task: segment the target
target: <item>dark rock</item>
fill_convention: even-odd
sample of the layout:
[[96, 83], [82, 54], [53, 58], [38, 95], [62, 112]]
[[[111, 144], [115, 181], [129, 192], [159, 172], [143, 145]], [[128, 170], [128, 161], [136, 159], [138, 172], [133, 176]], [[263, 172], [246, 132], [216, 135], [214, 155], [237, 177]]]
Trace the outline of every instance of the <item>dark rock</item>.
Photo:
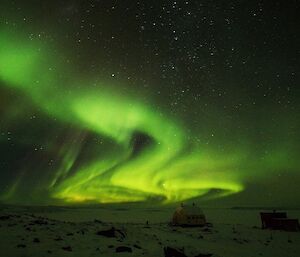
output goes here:
[[18, 243], [17, 248], [26, 248], [26, 245], [24, 244], [19, 244]]
[[132, 249], [130, 247], [124, 246], [119, 246], [116, 248], [116, 252], [132, 252]]
[[3, 215], [5, 216], [0, 216], [0, 220], [2, 221], [11, 219], [10, 218], [10, 216], [8, 215]]
[[173, 248], [169, 247], [164, 247], [164, 256], [167, 257], [186, 257], [188, 256], [184, 254], [184, 252], [178, 249]]
[[41, 243], [40, 242], [39, 238], [35, 238], [34, 237], [33, 242], [37, 243]]
[[117, 238], [118, 237], [125, 238], [125, 233], [118, 229], [116, 229], [113, 227], [107, 230], [99, 231], [95, 234], [111, 238], [113, 237]]
[[70, 251], [71, 253], [72, 249], [70, 246], [66, 246], [61, 248], [63, 249], [61, 250]]
[[112, 228], [108, 230], [99, 231], [95, 234], [111, 238], [114, 237], [116, 237], [115, 230], [116, 229]]
[[114, 248], [114, 246], [112, 245], [108, 245], [108, 248]]
[[103, 222], [99, 220], [95, 219], [94, 222], [97, 223], [102, 224]]
[[65, 235], [69, 236], [73, 236], [75, 234], [71, 233], [68, 233]]
[[42, 219], [38, 219], [33, 221], [31, 221], [33, 222], [28, 225], [35, 225], [33, 224], [40, 225], [48, 225], [48, 222], [46, 220]]
[[138, 249], [142, 249], [142, 247], [136, 244], [133, 245], [133, 246]]
[[51, 254], [53, 252], [50, 250], [48, 250], [47, 253]]

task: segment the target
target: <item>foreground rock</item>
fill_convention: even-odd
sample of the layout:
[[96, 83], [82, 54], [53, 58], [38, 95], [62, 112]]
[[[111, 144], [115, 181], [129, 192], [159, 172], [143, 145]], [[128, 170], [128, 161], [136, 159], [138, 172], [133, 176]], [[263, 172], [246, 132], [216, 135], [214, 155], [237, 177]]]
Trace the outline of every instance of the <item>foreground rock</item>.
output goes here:
[[123, 239], [125, 238], [125, 234], [124, 232], [120, 230], [115, 228], [116, 227], [111, 227], [110, 229], [106, 230], [99, 231], [95, 234], [103, 236], [110, 238], [114, 238], [113, 237], [117, 238], [121, 238]]
[[66, 247], [62, 247], [62, 250], [71, 252], [72, 250], [71, 246], [64, 246]]
[[132, 249], [130, 247], [124, 246], [120, 246], [116, 248], [116, 252], [132, 252]]
[[170, 247], [164, 247], [164, 256], [167, 257], [187, 257], [187, 255], [185, 255], [183, 251]]

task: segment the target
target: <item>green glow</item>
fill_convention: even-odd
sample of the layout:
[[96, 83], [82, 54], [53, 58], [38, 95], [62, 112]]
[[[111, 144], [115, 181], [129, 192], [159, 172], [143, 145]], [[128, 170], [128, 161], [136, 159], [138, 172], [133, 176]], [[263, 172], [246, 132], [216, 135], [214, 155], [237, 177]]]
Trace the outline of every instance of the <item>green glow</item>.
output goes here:
[[[66, 124], [71, 124], [84, 131], [90, 131], [113, 140], [118, 147], [117, 151], [109, 156], [100, 156], [82, 167], [74, 167], [82, 146], [80, 142], [64, 145], [57, 155], [63, 160], [60, 167], [48, 177], [46, 185], [50, 197], [68, 202], [94, 201], [103, 203], [118, 202], [146, 201], [152, 198], [164, 203], [180, 201], [207, 194], [212, 189], [220, 189], [219, 193], [214, 196], [222, 196], [243, 191], [243, 180], [237, 169], [243, 158], [238, 155], [226, 154], [212, 156], [209, 151], [189, 142], [186, 138], [188, 133], [174, 121], [157, 112], [154, 108], [139, 101], [138, 97], [118, 94], [117, 90], [112, 90], [109, 85], [97, 85], [97, 89], [90, 90], [92, 82], [84, 81], [78, 83], [75, 75], [60, 63], [59, 54], [55, 53], [48, 48], [35, 42], [23, 40], [3, 32], [0, 36], [0, 77], [6, 86], [18, 90], [28, 97], [49, 116], [54, 117]], [[136, 157], [132, 157], [133, 149], [131, 141], [136, 131], [146, 135], [154, 141]], [[193, 151], [186, 152], [186, 147], [193, 147]], [[16, 190], [10, 190], [11, 198]]]

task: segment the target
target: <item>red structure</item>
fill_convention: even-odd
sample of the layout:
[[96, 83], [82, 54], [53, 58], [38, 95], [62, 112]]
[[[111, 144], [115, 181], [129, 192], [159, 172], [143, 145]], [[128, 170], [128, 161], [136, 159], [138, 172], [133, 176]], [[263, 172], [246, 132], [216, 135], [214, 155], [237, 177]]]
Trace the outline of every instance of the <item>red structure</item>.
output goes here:
[[298, 219], [291, 219], [287, 218], [287, 213], [285, 212], [277, 212], [273, 211], [275, 212], [262, 212], [260, 213], [262, 225], [263, 230], [264, 229], [272, 229], [290, 231], [299, 231], [300, 227]]

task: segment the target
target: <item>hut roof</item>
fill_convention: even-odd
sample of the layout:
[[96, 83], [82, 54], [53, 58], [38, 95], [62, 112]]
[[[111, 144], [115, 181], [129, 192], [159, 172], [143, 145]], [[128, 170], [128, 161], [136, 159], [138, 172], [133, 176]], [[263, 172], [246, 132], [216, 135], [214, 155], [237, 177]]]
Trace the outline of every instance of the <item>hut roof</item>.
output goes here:
[[204, 215], [203, 211], [198, 207], [194, 205], [191, 206], [189, 205], [185, 206], [181, 206], [177, 208], [176, 212], [183, 212], [188, 215]]

